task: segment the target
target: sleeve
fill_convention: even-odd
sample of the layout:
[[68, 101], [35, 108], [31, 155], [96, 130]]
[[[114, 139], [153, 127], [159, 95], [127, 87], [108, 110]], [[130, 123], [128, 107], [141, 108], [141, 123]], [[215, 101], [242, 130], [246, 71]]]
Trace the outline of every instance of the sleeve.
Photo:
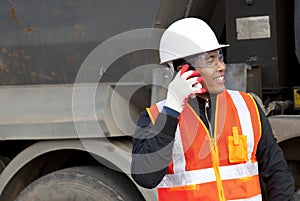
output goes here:
[[166, 173], [167, 169], [172, 157], [172, 151], [175, 134], [178, 122], [178, 119], [172, 116], [168, 115], [164, 113], [160, 113], [157, 118], [154, 125], [152, 124], [149, 116], [147, 112], [143, 111], [141, 114], [137, 124], [137, 127], [134, 134], [132, 143], [133, 145], [132, 151], [131, 174], [133, 179], [141, 186], [147, 188], [153, 188], [157, 186], [160, 182]]
[[292, 174], [289, 169], [283, 153], [277, 142], [275, 138], [270, 124], [267, 118], [261, 108], [259, 108], [260, 115], [262, 127], [262, 133], [261, 138], [259, 142], [256, 155], [257, 155], [260, 176], [263, 181], [265, 185], [268, 200], [275, 201], [292, 201], [294, 192], [294, 179]]

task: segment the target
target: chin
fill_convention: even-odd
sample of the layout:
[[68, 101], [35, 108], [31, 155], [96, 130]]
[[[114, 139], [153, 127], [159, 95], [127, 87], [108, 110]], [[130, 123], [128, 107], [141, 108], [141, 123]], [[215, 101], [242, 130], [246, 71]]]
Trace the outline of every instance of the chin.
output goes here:
[[224, 92], [225, 91], [225, 87], [220, 88], [216, 89], [209, 93], [216, 94], [220, 94]]

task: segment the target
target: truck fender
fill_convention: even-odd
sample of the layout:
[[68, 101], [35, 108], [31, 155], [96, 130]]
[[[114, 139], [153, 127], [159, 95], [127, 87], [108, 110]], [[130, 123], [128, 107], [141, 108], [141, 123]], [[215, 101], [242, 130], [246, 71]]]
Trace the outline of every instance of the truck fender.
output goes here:
[[[5, 190], [5, 188], [8, 184], [19, 171], [31, 161], [40, 156], [49, 152], [68, 149], [74, 150], [87, 151], [94, 156], [100, 157], [110, 162], [115, 167], [109, 167], [127, 174], [129, 178], [133, 181], [130, 175], [131, 152], [128, 152], [129, 148], [127, 145], [127, 149], [125, 152], [126, 146], [125, 144], [120, 150], [120, 145], [116, 146], [107, 140], [97, 139], [83, 139], [81, 140], [71, 140], [49, 141], [41, 141], [34, 144], [30, 146], [17, 155], [7, 166], [3, 171], [0, 176], [0, 196]], [[145, 189], [141, 187], [134, 183], [137, 187], [146, 200], [157, 200], [157, 194], [155, 190]]]

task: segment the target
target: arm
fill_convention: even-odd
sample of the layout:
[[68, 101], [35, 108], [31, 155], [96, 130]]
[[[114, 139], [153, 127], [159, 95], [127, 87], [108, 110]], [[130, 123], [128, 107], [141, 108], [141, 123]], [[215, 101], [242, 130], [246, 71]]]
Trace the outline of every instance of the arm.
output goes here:
[[203, 93], [206, 91], [200, 83], [202, 80], [198, 71], [193, 70], [189, 70], [189, 65], [184, 65], [171, 82], [168, 87], [167, 97], [164, 108], [155, 121], [154, 125], [151, 124], [150, 119], [147, 113], [143, 112], [138, 122], [138, 125], [134, 135], [132, 155], [131, 172], [133, 179], [140, 185], [147, 188], [153, 188], [158, 185], [166, 173], [170, 162], [172, 158], [172, 150], [178, 122], [178, 118], [177, 118], [183, 109], [185, 102], [190, 95], [194, 95], [198, 93]]
[[138, 122], [138, 126], [135, 132], [133, 140], [132, 158], [131, 169], [131, 173], [134, 180], [140, 185], [146, 188], [153, 188], [157, 186], [160, 182], [166, 173], [167, 169], [172, 157], [172, 149], [175, 136], [175, 132], [177, 127], [178, 120], [176, 117], [162, 113], [159, 114], [156, 121], [153, 126], [147, 112], [143, 111]]
[[266, 185], [266, 189], [268, 197], [268, 200], [275, 201], [289, 201], [293, 200], [294, 188], [294, 180], [292, 175], [289, 169], [283, 153], [276, 140], [274, 137], [270, 124], [267, 118], [264, 114], [261, 108], [259, 108], [260, 115], [262, 127], [262, 134], [256, 153], [259, 166], [260, 175], [262, 179]]

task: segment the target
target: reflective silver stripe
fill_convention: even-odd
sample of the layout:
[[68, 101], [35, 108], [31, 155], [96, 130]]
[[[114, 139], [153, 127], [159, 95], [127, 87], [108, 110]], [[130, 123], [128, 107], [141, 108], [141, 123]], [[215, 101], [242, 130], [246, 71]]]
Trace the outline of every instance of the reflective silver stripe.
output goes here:
[[[213, 168], [206, 168], [208, 169], [203, 169], [187, 171], [180, 174], [169, 174], [165, 175], [165, 176], [161, 182], [158, 187], [161, 188], [167, 188], [177, 186], [182, 186], [194, 184], [202, 184], [204, 183], [216, 181], [214, 170]], [[245, 177], [253, 176], [258, 175], [258, 162], [252, 163], [253, 162], [249, 162], [245, 164], [241, 164], [226, 166], [221, 166], [220, 168], [220, 172], [222, 180], [237, 179]]]
[[182, 186], [194, 184], [200, 184], [209, 182], [216, 181], [216, 179], [214, 173], [214, 169], [212, 168], [206, 168], [208, 169], [194, 170], [188, 171], [178, 174], [166, 174], [161, 182], [158, 186], [158, 188], [167, 188], [177, 186]]
[[242, 134], [247, 136], [248, 148], [248, 159], [251, 160], [252, 152], [253, 154], [254, 144], [254, 135], [253, 131], [252, 122], [249, 110], [243, 98], [239, 92], [237, 91], [227, 90], [232, 98], [238, 112], [239, 119], [241, 124], [242, 132]]
[[185, 172], [185, 168], [186, 162], [185, 158], [183, 145], [182, 143], [181, 136], [180, 132], [179, 125], [177, 125], [177, 129], [175, 135], [175, 139], [172, 152], [173, 168], [174, 174], [180, 174], [184, 172]]
[[[220, 172], [222, 180], [236, 179], [251, 176], [258, 175], [258, 167], [257, 162], [253, 163], [251, 161], [251, 156], [253, 151], [254, 143], [254, 137], [251, 118], [250, 113], [244, 100], [238, 91], [233, 91], [227, 90], [232, 98], [235, 105], [237, 109], [242, 129], [242, 133], [247, 136], [248, 144], [248, 155], [249, 161], [245, 164], [240, 164], [220, 167]], [[184, 157], [184, 153], [178, 127], [177, 126], [176, 136], [173, 150], [173, 154], [174, 170], [175, 174], [167, 174], [158, 186], [160, 188], [165, 188], [177, 186], [182, 186], [194, 184], [200, 184], [209, 182], [216, 181], [214, 170], [213, 168], [202, 169], [198, 170], [184, 171], [186, 162]], [[157, 107], [162, 109], [164, 102], [160, 102], [160, 105], [158, 102]]]
[[[173, 169], [174, 173], [180, 173], [185, 171], [186, 160], [185, 159], [183, 145], [181, 139], [180, 130], [178, 124], [176, 130], [174, 143], [172, 153]], [[161, 112], [166, 101], [164, 100], [159, 102], [158, 101], [157, 105], [159, 112]]]
[[253, 163], [250, 161], [244, 164], [240, 164], [227, 166], [221, 166], [220, 168], [220, 172], [222, 180], [226, 180], [235, 179], [252, 176], [258, 175], [258, 164], [257, 162]]
[[166, 100], [163, 100], [157, 103], [156, 104], [157, 107], [159, 112], [161, 112], [163, 108], [163, 107], [165, 104]]
[[260, 193], [259, 195], [254, 196], [249, 198], [241, 199], [227, 200], [228, 201], [262, 201], [262, 197]]

